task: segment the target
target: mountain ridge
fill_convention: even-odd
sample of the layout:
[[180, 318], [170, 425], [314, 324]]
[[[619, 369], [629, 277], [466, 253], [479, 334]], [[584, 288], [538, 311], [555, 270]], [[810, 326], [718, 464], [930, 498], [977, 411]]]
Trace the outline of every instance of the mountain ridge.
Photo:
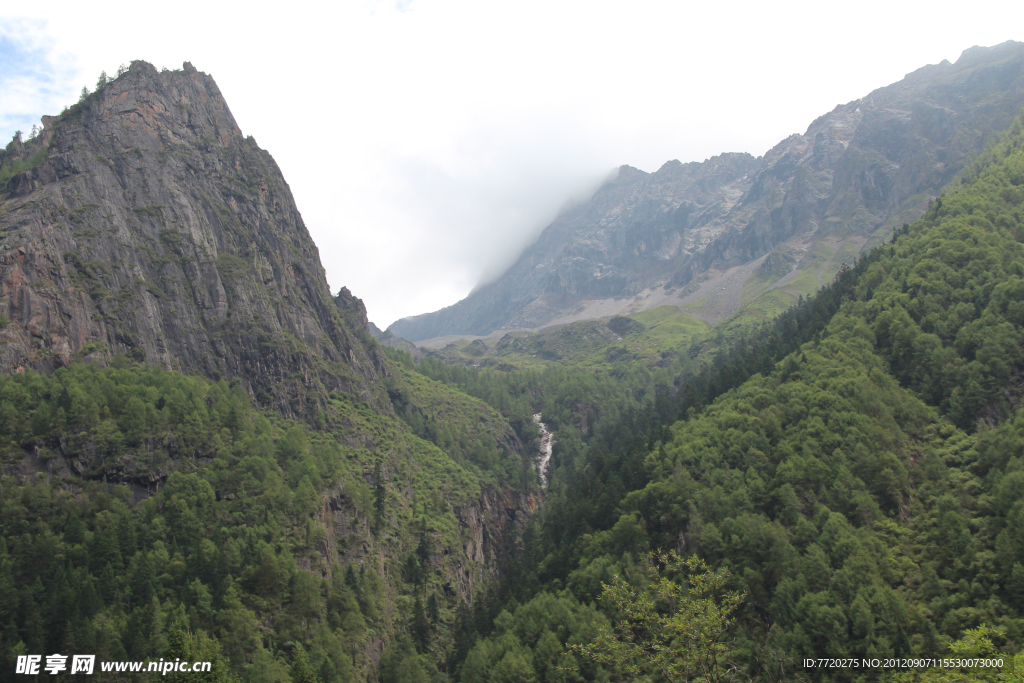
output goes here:
[[[446, 309], [397, 321], [388, 328], [394, 335], [419, 342], [447, 335], [486, 335], [502, 329], [535, 329], [582, 319], [629, 313], [660, 305], [674, 305], [715, 324], [771, 289], [764, 316], [807, 295], [868, 246], [878, 243], [896, 226], [915, 220], [972, 156], [981, 151], [989, 134], [1004, 129], [1024, 105], [1024, 44], [1009, 41], [996, 47], [967, 49], [956, 62], [924, 66], [900, 80], [816, 118], [803, 134], [790, 135], [763, 155], [734, 176], [720, 173], [730, 154], [687, 164], [669, 162], [650, 175], [625, 166], [585, 204], [557, 218], [502, 277]], [[757, 261], [779, 247], [795, 261], [791, 271], [772, 278], [756, 277]], [[699, 172], [699, 182], [684, 183], [673, 172]]]

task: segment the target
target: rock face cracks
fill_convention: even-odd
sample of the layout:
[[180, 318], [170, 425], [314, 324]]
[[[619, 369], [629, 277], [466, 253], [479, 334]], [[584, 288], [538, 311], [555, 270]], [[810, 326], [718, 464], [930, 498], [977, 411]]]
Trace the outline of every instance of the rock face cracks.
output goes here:
[[[447, 309], [398, 321], [388, 329], [396, 336], [416, 341], [456, 334], [486, 335], [497, 329], [536, 328], [577, 317], [592, 318], [630, 312], [627, 304], [635, 299], [678, 304], [663, 292], [685, 286], [702, 274], [750, 265], [733, 291], [756, 275], [764, 288], [788, 275], [800, 259], [768, 277], [755, 261], [790, 241], [782, 257], [821, 256], [815, 245], [827, 242], [836, 258], [848, 260], [890, 234], [892, 227], [915, 220], [939, 192], [984, 145], [989, 135], [1007, 127], [1024, 105], [1024, 43], [1007, 42], [996, 47], [967, 49], [957, 62], [927, 66], [859, 100], [841, 106], [815, 120], [803, 135], [790, 136], [758, 159], [746, 154], [724, 154], [699, 163], [669, 162], [652, 174], [625, 166], [586, 203], [558, 217], [504, 275]], [[744, 301], [735, 300], [713, 315], [719, 319]]]
[[13, 141], [0, 156], [6, 168], [23, 169], [0, 187], [0, 301], [0, 371], [11, 373], [33, 368], [46, 372], [79, 358], [106, 364], [116, 353], [177, 370], [240, 380], [262, 404], [288, 415], [307, 415], [329, 391], [344, 391], [372, 399], [374, 379], [385, 367], [375, 347], [362, 343], [357, 315], [347, 322], [330, 295], [318, 251], [308, 233], [282, 174], [270, 155], [240, 131], [213, 79], [185, 63], [183, 70], [159, 72], [146, 62], [134, 62], [128, 71], [58, 117], [44, 117], [44, 132], [30, 142]]

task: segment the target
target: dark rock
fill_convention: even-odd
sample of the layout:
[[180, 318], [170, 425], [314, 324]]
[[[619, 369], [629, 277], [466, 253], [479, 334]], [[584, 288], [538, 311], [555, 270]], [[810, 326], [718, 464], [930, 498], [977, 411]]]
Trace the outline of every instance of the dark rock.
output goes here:
[[624, 316], [613, 316], [607, 324], [607, 327], [618, 336], [624, 337], [630, 334], [640, 334], [647, 328], [640, 322]]
[[347, 287], [342, 287], [339, 291], [334, 300], [338, 308], [342, 313], [349, 325], [355, 329], [371, 332], [365, 306], [362, 300], [352, 295]]
[[388, 331], [382, 331], [373, 323], [369, 321], [368, 326], [370, 334], [382, 345], [387, 347], [399, 349], [411, 354], [415, 358], [419, 358], [422, 354], [419, 348], [412, 342], [396, 336]]

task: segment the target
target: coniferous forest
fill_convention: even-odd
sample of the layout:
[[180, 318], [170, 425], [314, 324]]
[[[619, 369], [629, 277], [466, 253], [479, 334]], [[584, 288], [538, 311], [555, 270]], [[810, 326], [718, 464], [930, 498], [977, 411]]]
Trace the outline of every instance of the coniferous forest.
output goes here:
[[[0, 378], [0, 680], [20, 680], [15, 661], [28, 654], [95, 653], [98, 660], [211, 660], [210, 672], [161, 676], [176, 681], [546, 683], [637, 681], [1024, 681], [1024, 231], [1024, 118], [1019, 118], [966, 167], [922, 216], [861, 255], [818, 291], [776, 317], [691, 329], [653, 354], [644, 351], [646, 325], [620, 317], [613, 342], [590, 339], [575, 356], [563, 345], [582, 342], [565, 332], [544, 365], [474, 362], [471, 355], [385, 348], [365, 330], [365, 311], [340, 294], [322, 318], [350, 332], [343, 360], [289, 367], [272, 391], [252, 392], [243, 378], [165, 368], [142, 353], [111, 353], [109, 363], [88, 358], [97, 348], [41, 370], [28, 367]], [[1001, 658], [1002, 668], [927, 667], [807, 668], [806, 658], [902, 660], [946, 656]], [[261, 343], [269, 358], [310, 358], [324, 339], [289, 337]], [[555, 438], [546, 488], [535, 469], [542, 436], [537, 413]], [[3, 182], [33, 173], [11, 147], [0, 160]], [[249, 266], [239, 258], [226, 307], [239, 307]], [[96, 680], [155, 680], [158, 675], [96, 672]], [[277, 402], [285, 385], [304, 387], [301, 401]], [[230, 330], [210, 344], [228, 344], [252, 326]], [[30, 146], [18, 154], [42, 161], [45, 152]]]
[[[515, 666], [540, 680], [593, 680], [602, 676], [570, 652], [570, 645], [586, 642], [604, 618], [598, 599], [617, 574], [642, 587], [650, 573], [644, 556], [652, 549], [679, 548], [730, 572], [732, 588], [746, 594], [737, 614], [730, 647], [737, 666], [748, 675], [778, 679], [796, 674], [796, 657], [903, 657], [946, 650], [973, 630], [989, 628], [993, 647], [1015, 653], [1024, 634], [1024, 545], [1023, 433], [1019, 382], [1024, 335], [1019, 288], [1024, 271], [1024, 130], [1019, 119], [921, 219], [844, 271], [830, 287], [719, 355], [695, 377], [680, 376], [675, 400], [651, 397], [642, 408], [631, 406], [601, 426], [589, 441], [556, 446], [557, 474], [500, 612], [466, 656], [459, 681], [498, 680]], [[462, 378], [459, 385], [486, 398], [485, 378]]]

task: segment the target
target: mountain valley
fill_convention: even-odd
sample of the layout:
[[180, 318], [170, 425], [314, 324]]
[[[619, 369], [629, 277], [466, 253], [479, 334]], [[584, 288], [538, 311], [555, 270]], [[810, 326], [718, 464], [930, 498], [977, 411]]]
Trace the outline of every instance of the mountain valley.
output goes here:
[[[1020, 681], [1024, 669], [1024, 44], [1010, 42], [925, 68], [821, 117], [761, 157], [727, 153], [700, 163], [669, 162], [650, 175], [625, 165], [590, 201], [560, 215], [504, 275], [448, 309], [377, 328], [347, 286], [332, 295], [316, 248], [276, 162], [239, 129], [213, 79], [187, 63], [172, 72], [138, 60], [25, 140], [18, 134], [0, 155], [0, 677], [20, 681], [16, 667], [30, 655], [94, 653], [99, 661], [210, 661], [211, 672], [132, 675], [141, 680], [301, 683], [562, 683], [630, 681]], [[691, 639], [667, 639], [674, 670], [657, 669], [657, 651], [617, 658], [639, 613], [658, 615], [633, 633], [655, 637], [672, 623], [674, 605], [653, 599], [659, 589], [675, 590]], [[815, 668], [802, 665], [807, 658], [914, 660], [951, 655], [1000, 659], [997, 667]], [[97, 670], [97, 680], [126, 681], [122, 674]], [[720, 587], [695, 604], [707, 580]]]

